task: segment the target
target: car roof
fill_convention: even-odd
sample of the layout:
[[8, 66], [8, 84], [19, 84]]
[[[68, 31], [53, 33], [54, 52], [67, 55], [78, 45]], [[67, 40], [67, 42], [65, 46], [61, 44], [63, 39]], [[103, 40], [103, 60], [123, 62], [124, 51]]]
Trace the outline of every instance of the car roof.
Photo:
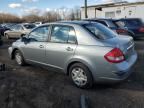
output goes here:
[[118, 19], [117, 21], [122, 20], [142, 20], [139, 18], [120, 18], [122, 19]]
[[57, 24], [70, 25], [79, 25], [90, 24], [92, 22], [86, 21], [60, 21], [58, 22], [48, 23], [42, 24], [44, 25], [53, 24]]
[[113, 21], [117, 19], [107, 18], [92, 18], [90, 19], [83, 19], [85, 20], [89, 20], [102, 21]]

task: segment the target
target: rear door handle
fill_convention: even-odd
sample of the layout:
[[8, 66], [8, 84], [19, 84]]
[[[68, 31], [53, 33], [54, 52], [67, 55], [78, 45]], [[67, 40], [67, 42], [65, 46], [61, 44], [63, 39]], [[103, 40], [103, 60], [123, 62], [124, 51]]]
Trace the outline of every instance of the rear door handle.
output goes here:
[[40, 45], [39, 48], [44, 48], [44, 46], [42, 45]]
[[67, 47], [66, 50], [69, 51], [73, 51], [73, 48], [69, 47]]

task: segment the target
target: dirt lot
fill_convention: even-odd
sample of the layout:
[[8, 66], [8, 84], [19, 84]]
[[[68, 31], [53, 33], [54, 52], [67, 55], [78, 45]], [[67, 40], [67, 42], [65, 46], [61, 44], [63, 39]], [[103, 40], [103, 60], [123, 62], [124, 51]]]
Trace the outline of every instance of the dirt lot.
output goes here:
[[11, 61], [8, 57], [7, 49], [11, 44], [11, 42], [15, 40], [6, 41], [5, 39], [5, 44], [1, 47], [0, 48], [0, 62], [7, 64], [7, 71], [5, 72], [0, 72], [0, 108], [78, 108], [80, 107], [79, 103], [80, 99], [80, 96], [83, 94], [89, 97], [91, 103], [91, 107], [94, 108], [144, 108], [144, 52], [144, 39], [141, 39], [136, 41], [136, 49], [138, 53], [138, 60], [136, 64], [133, 69], [133, 73], [128, 80], [119, 85], [100, 85], [96, 84], [92, 89], [86, 90], [79, 89], [75, 87], [67, 76], [61, 73], [43, 69], [37, 66], [33, 66], [29, 65], [30, 66], [21, 67], [17, 66], [14, 61]]

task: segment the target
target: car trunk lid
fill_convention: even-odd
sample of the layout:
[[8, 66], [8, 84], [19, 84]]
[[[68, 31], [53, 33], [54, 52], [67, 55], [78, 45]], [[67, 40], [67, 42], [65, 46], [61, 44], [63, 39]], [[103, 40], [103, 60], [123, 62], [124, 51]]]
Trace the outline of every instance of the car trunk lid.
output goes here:
[[124, 36], [121, 35], [117, 36], [113, 38], [105, 40], [104, 40], [107, 44], [112, 46], [113, 47], [119, 48], [124, 54], [125, 58], [128, 59], [130, 55], [131, 56], [133, 54], [134, 50], [134, 42], [132, 38], [128, 36]]

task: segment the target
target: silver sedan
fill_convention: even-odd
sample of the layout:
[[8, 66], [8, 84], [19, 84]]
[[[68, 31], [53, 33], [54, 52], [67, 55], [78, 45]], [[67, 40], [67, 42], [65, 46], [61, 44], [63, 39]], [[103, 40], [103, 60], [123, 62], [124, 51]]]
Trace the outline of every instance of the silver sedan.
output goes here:
[[81, 88], [87, 88], [92, 86], [94, 82], [116, 83], [124, 80], [130, 75], [132, 66], [133, 66], [137, 59], [137, 54], [134, 48], [134, 43], [132, 38], [128, 36], [122, 36], [118, 35], [112, 31], [108, 28], [98, 23], [92, 23], [84, 21], [76, 21], [72, 22], [62, 22], [46, 24], [40, 26], [31, 31], [27, 36], [20, 39], [13, 43], [11, 47], [9, 47], [9, 54], [11, 59], [15, 59], [17, 64], [22, 66], [28, 63], [34, 63], [48, 67], [51, 67], [63, 72], [70, 76], [71, 80], [73, 81], [75, 85]]

